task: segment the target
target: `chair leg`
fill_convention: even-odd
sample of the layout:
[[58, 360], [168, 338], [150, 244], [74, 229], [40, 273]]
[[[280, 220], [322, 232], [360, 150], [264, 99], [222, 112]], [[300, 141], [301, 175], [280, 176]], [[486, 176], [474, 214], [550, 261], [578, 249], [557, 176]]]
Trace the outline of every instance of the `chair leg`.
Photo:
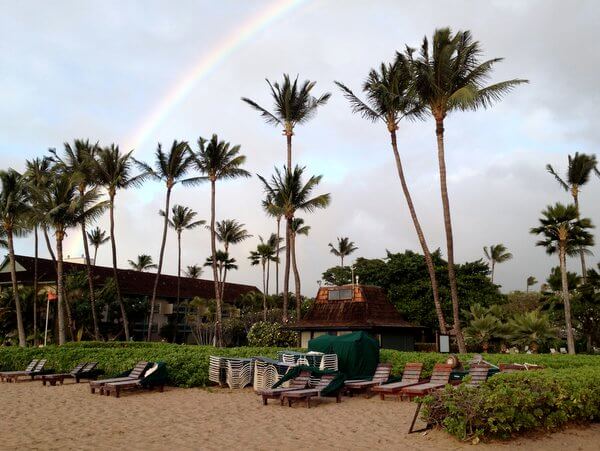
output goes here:
[[413, 433], [425, 431], [431, 427], [431, 424], [427, 423], [425, 427], [420, 429], [414, 429], [414, 426], [417, 419], [422, 406], [422, 402], [418, 402], [408, 433], [410, 434]]

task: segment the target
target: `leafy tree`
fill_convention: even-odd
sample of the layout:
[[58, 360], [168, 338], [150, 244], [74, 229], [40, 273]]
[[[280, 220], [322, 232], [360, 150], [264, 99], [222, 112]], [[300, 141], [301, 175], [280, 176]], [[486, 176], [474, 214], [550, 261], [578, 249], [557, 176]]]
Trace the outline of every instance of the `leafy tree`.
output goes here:
[[549, 255], [558, 254], [561, 274], [562, 295], [564, 305], [568, 352], [575, 355], [575, 344], [573, 328], [566, 265], [566, 256], [578, 253], [581, 249], [594, 245], [593, 237], [587, 230], [593, 227], [589, 218], [579, 219], [577, 207], [572, 204], [566, 206], [556, 202], [555, 206], [550, 205], [542, 213], [543, 217], [539, 220], [541, 225], [531, 229], [531, 234], [542, 235], [543, 239], [537, 242], [536, 245], [545, 247], [546, 251]]
[[240, 145], [231, 146], [229, 142], [219, 140], [217, 135], [213, 134], [210, 141], [199, 137], [198, 144], [199, 148], [198, 152], [193, 154], [193, 163], [202, 176], [199, 180], [208, 180], [211, 185], [211, 220], [210, 224], [211, 240], [211, 258], [217, 308], [217, 343], [218, 347], [223, 347], [222, 332], [222, 314], [223, 298], [221, 293], [218, 269], [218, 258], [216, 244], [217, 238], [216, 223], [216, 182], [220, 180], [233, 179], [242, 177], [246, 178], [251, 176], [249, 172], [242, 168], [246, 160], [245, 156], [240, 153]]
[[342, 268], [344, 265], [344, 258], [352, 253], [359, 248], [347, 237], [337, 237], [337, 246], [335, 246], [331, 243], [328, 244], [331, 253], [336, 256], [340, 258]]
[[352, 283], [352, 271], [350, 267], [343, 266], [337, 266], [327, 269], [322, 275], [322, 279], [326, 284], [338, 286]]
[[542, 314], [537, 310], [517, 315], [509, 322], [509, 334], [512, 341], [523, 346], [529, 346], [532, 352], [536, 353], [540, 347], [549, 341], [555, 339], [557, 335], [557, 331], [552, 326], [547, 315]]
[[99, 247], [109, 241], [110, 237], [106, 235], [106, 232], [98, 227], [97, 227], [88, 232], [87, 234], [89, 242], [94, 249], [94, 264], [97, 265], [97, 254]]
[[435, 120], [441, 192], [447, 246], [448, 272], [453, 307], [454, 329], [461, 354], [466, 350], [460, 326], [458, 290], [455, 271], [453, 234], [447, 182], [444, 141], [444, 121], [448, 113], [458, 110], [475, 110], [489, 107], [516, 86], [527, 81], [519, 78], [485, 86], [496, 63], [501, 62], [501, 57], [481, 62], [482, 50], [478, 41], [474, 41], [470, 31], [459, 31], [454, 35], [449, 28], [435, 29], [430, 52], [429, 40], [425, 37], [418, 56], [414, 54], [414, 49], [407, 49], [406, 55], [397, 54], [400, 61], [405, 58], [410, 62], [413, 78], [412, 85], [421, 102]]
[[262, 270], [262, 275], [263, 291], [262, 295], [263, 301], [263, 320], [266, 321], [267, 317], [267, 295], [268, 290], [267, 285], [267, 266], [269, 262], [276, 261], [276, 246], [273, 246], [272, 236], [266, 241], [259, 235], [259, 243], [257, 246], [256, 250], [251, 251], [249, 258], [252, 266], [260, 265]]
[[493, 284], [494, 278], [494, 274], [495, 264], [505, 262], [513, 258], [513, 256], [502, 243], [495, 245], [491, 245], [488, 250], [487, 246], [484, 246], [483, 250], [486, 257], [490, 262], [491, 266], [491, 280]]
[[481, 346], [484, 353], [488, 352], [490, 341], [496, 337], [500, 326], [500, 321], [494, 316], [488, 313], [482, 316], [475, 316], [469, 323], [465, 330], [466, 338]]
[[[597, 167], [596, 155], [579, 154], [577, 151], [574, 156], [568, 155], [568, 167], [566, 176], [563, 180], [549, 163], [546, 166], [547, 171], [554, 176], [557, 181], [564, 190], [571, 193], [573, 198], [574, 204], [577, 209], [578, 218], [580, 217], [579, 196], [580, 190], [582, 186], [588, 183], [591, 173], [594, 172], [600, 176], [600, 172]], [[579, 253], [580, 255], [583, 281], [585, 284], [587, 275], [585, 259], [585, 250], [582, 248]]]
[[528, 276], [526, 282], [526, 292], [529, 292], [529, 288], [537, 284], [538, 283], [537, 279], [533, 276]]
[[141, 272], [157, 268], [157, 265], [153, 263], [153, 260], [151, 256], [146, 254], [138, 255], [136, 260], [128, 260], [130, 267], [136, 271]]

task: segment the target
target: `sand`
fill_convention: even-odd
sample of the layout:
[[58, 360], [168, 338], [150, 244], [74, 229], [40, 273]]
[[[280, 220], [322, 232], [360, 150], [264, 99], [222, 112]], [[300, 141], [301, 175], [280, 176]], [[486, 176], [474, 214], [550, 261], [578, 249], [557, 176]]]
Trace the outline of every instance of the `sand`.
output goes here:
[[414, 404], [390, 400], [383, 402], [377, 398], [367, 399], [360, 397], [344, 398], [340, 405], [328, 399], [307, 410], [304, 406], [282, 407], [275, 400], [265, 407], [251, 390], [203, 389], [185, 389], [167, 388], [164, 393], [152, 392], [125, 393], [120, 399], [90, 394], [88, 384], [67, 383], [63, 386], [45, 387], [38, 381], [13, 384], [0, 382], [0, 449], [69, 449], [94, 450], [121, 449], [136, 450], [187, 449], [312, 449], [317, 450], [338, 449], [343, 450], [390, 449], [415, 450], [494, 449], [509, 450], [520, 448], [530, 450], [599, 450], [600, 424], [584, 428], [571, 428], [557, 433], [475, 446], [459, 442], [441, 430], [408, 435], [407, 430], [414, 411]]

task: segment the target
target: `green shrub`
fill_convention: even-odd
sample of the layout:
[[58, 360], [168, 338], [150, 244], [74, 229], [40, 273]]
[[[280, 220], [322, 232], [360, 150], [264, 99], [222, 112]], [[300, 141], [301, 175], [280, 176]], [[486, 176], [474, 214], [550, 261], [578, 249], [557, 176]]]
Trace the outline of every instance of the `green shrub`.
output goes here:
[[247, 335], [248, 343], [251, 346], [257, 346], [262, 347], [267, 346], [287, 347], [296, 345], [298, 338], [297, 333], [295, 332], [284, 329], [280, 323], [260, 321], [253, 324]]

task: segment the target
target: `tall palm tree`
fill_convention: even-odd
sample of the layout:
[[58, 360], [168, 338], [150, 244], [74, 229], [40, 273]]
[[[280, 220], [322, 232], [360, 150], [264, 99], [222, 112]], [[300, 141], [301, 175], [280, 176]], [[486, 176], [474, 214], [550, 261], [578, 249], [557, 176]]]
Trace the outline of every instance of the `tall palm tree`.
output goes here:
[[110, 237], [106, 235], [106, 232], [98, 227], [97, 227], [88, 232], [87, 234], [89, 242], [94, 249], [94, 256], [93, 260], [95, 265], [97, 265], [97, 255], [99, 247], [109, 241]]
[[330, 243], [328, 245], [330, 249], [330, 252], [341, 259], [341, 266], [344, 267], [344, 257], [349, 255], [358, 249], [354, 242], [347, 237], [337, 237], [337, 247]]
[[[291, 172], [284, 167], [283, 172], [276, 168], [269, 182], [263, 176], [258, 176], [263, 183], [266, 195], [271, 197], [273, 203], [281, 209], [286, 220], [286, 259], [284, 273], [283, 316], [283, 321], [288, 322], [289, 285], [291, 254], [295, 254], [295, 250], [292, 232], [292, 221], [297, 211], [312, 212], [317, 209], [326, 208], [330, 202], [330, 194], [323, 194], [312, 197], [314, 191], [320, 183], [322, 176], [312, 176], [304, 183], [302, 179], [305, 169], [297, 166]], [[296, 299], [300, 300], [300, 286], [296, 284], [295, 291]]]
[[[69, 173], [77, 185], [78, 191], [80, 196], [84, 196], [87, 190], [93, 187], [96, 183], [95, 170], [97, 165], [95, 158], [100, 146], [96, 144], [90, 144], [88, 140], [76, 139], [73, 145], [64, 142], [64, 157], [60, 157], [54, 148], [49, 150], [59, 170]], [[96, 341], [100, 340], [100, 333], [96, 309], [93, 270], [90, 259], [88, 240], [86, 229], [86, 221], [81, 222], [81, 229], [88, 283], [89, 293], [92, 315], [94, 334], [94, 338]]]
[[479, 42], [474, 41], [469, 31], [459, 31], [454, 35], [448, 27], [434, 31], [431, 54], [428, 39], [424, 38], [418, 57], [415, 57], [413, 49], [407, 49], [406, 55], [398, 55], [398, 59], [407, 58], [411, 66], [414, 92], [418, 95], [420, 102], [435, 119], [440, 179], [440, 185], [446, 236], [449, 284], [453, 308], [454, 329], [460, 353], [466, 352], [463, 335], [461, 330], [459, 314], [460, 310], [454, 260], [454, 246], [447, 181], [444, 142], [444, 121], [448, 113], [458, 110], [475, 110], [489, 107], [518, 85], [528, 81], [520, 79], [509, 80], [486, 86], [486, 82], [489, 78], [495, 64], [503, 60], [498, 58], [481, 62], [480, 57], [482, 52]]
[[508, 252], [506, 246], [501, 243], [496, 245], [491, 245], [488, 250], [488, 246], [483, 246], [484, 253], [486, 257], [490, 262], [491, 266], [491, 282], [494, 283], [494, 276], [495, 264], [505, 262], [513, 258], [512, 253]]
[[31, 212], [30, 197], [28, 191], [27, 179], [23, 175], [12, 169], [0, 171], [0, 223], [6, 235], [7, 247], [8, 247], [13, 299], [15, 306], [19, 344], [20, 347], [26, 347], [26, 338], [21, 305], [17, 281], [15, 256], [14, 247], [14, 237], [22, 235], [26, 232], [27, 221]]
[[258, 111], [268, 124], [283, 127], [283, 133], [286, 137], [287, 147], [287, 165], [288, 171], [292, 171], [292, 137], [294, 133], [295, 126], [301, 124], [305, 123], [315, 115], [319, 107], [325, 105], [331, 96], [329, 92], [315, 98], [311, 93], [317, 82], [306, 80], [299, 85], [297, 76], [292, 82], [288, 74], [283, 74], [283, 81], [281, 85], [277, 82], [272, 83], [266, 79], [270, 89], [274, 106], [273, 113], [262, 107], [254, 101], [243, 96], [242, 100]]
[[56, 243], [57, 273], [58, 284], [57, 289], [58, 302], [59, 344], [64, 344], [66, 340], [65, 333], [65, 327], [63, 310], [66, 300], [64, 296], [63, 247], [63, 241], [68, 229], [78, 226], [84, 221], [90, 221], [100, 216], [107, 206], [107, 201], [99, 201], [101, 195], [97, 187], [88, 190], [81, 196], [78, 187], [78, 180], [66, 172], [58, 172], [53, 178], [47, 190], [41, 193], [40, 207], [45, 216], [45, 221], [55, 232]]
[[117, 265], [117, 251], [115, 233], [115, 218], [114, 214], [116, 193], [120, 190], [124, 190], [133, 187], [141, 186], [146, 176], [145, 172], [134, 176], [133, 173], [133, 165], [135, 160], [132, 156], [133, 151], [126, 153], [121, 153], [119, 147], [113, 144], [111, 146], [100, 149], [97, 155], [96, 174], [98, 185], [104, 187], [107, 191], [109, 200], [110, 226], [110, 235], [112, 255], [113, 278], [115, 282], [116, 296], [119, 303], [123, 325], [124, 333], [126, 341], [130, 341], [130, 334], [128, 321], [124, 302], [121, 293]]
[[184, 141], [180, 142], [174, 140], [170, 150], [165, 154], [160, 143], [158, 145], [155, 154], [155, 161], [154, 168], [142, 162], [138, 162], [138, 165], [148, 174], [156, 180], [165, 183], [166, 189], [164, 214], [163, 231], [156, 276], [153, 289], [150, 308], [149, 325], [147, 333], [147, 340], [150, 341], [151, 337], [157, 291], [163, 264], [169, 220], [169, 212], [171, 192], [175, 185], [180, 182], [187, 182], [191, 180], [184, 178], [191, 166], [192, 160], [192, 155], [188, 143]]
[[[591, 172], [594, 172], [600, 176], [600, 172], [597, 167], [596, 155], [579, 154], [577, 151], [574, 156], [568, 155], [568, 167], [566, 176], [563, 180], [549, 163], [546, 166], [547, 171], [554, 176], [557, 181], [564, 190], [571, 193], [574, 203], [577, 208], [578, 215], [580, 215], [579, 194], [582, 186], [586, 184], [589, 180]], [[586, 283], [587, 274], [584, 249], [580, 249], [580, 258], [581, 262], [583, 283]]]
[[[280, 231], [281, 221], [283, 213], [277, 206], [273, 204], [272, 200], [267, 196], [262, 202], [263, 208], [268, 215], [276, 219], [276, 229], [277, 231], [275, 237], [277, 243], [281, 243], [283, 240], [281, 237]], [[275, 293], [279, 295], [279, 263], [280, 265], [279, 253], [284, 249], [278, 245], [276, 251], [276, 255], [275, 268], [276, 272], [275, 277]], [[269, 264], [267, 264], [267, 291], [269, 287], [268, 278], [269, 280]]]
[[257, 246], [256, 250], [251, 251], [249, 258], [252, 266], [260, 265], [262, 270], [262, 279], [263, 291], [262, 295], [263, 299], [263, 320], [266, 321], [267, 317], [267, 294], [268, 290], [267, 285], [267, 266], [269, 262], [276, 261], [276, 249], [272, 244], [270, 239], [266, 241], [259, 235], [259, 243]]
[[198, 279], [201, 275], [203, 271], [202, 267], [198, 265], [190, 265], [186, 267], [185, 276], [189, 278]]
[[[297, 265], [296, 252], [296, 239], [298, 235], [308, 236], [311, 227], [305, 224], [304, 219], [295, 217], [291, 222], [291, 242], [293, 251], [291, 253], [291, 264], [294, 275], [296, 296], [301, 292], [301, 281]], [[301, 298], [296, 297], [296, 319], [300, 321], [301, 311]]]
[[[251, 236], [245, 228], [245, 224], [240, 223], [234, 219], [227, 219], [216, 222], [216, 234], [217, 240], [223, 244], [225, 252], [229, 254], [229, 246], [233, 244], [237, 244], [251, 237]], [[220, 294], [222, 300], [223, 298], [227, 273], [227, 269], [223, 267], [223, 271], [219, 274], [220, 284]]]
[[136, 260], [128, 260], [128, 263], [132, 269], [139, 272], [143, 272], [152, 269], [156, 269], [157, 265], [153, 261], [152, 257], [146, 254], [138, 255]]
[[211, 240], [211, 258], [215, 291], [215, 298], [217, 305], [217, 325], [216, 329], [218, 346], [222, 348], [222, 305], [223, 299], [221, 295], [218, 273], [216, 239], [216, 181], [226, 179], [233, 179], [243, 177], [250, 177], [250, 173], [240, 167], [246, 162], [246, 157], [240, 154], [240, 145], [231, 146], [229, 142], [219, 140], [217, 135], [213, 134], [210, 141], [200, 137], [198, 141], [199, 150], [194, 155], [194, 163], [196, 168], [202, 175], [202, 179], [210, 181], [211, 187], [211, 220], [210, 224]]
[[567, 275], [566, 256], [576, 255], [579, 251], [593, 245], [594, 241], [593, 236], [587, 231], [594, 226], [588, 218], [579, 218], [577, 207], [573, 204], [565, 205], [558, 203], [548, 206], [542, 213], [543, 217], [539, 219], [540, 225], [531, 229], [532, 234], [542, 235], [542, 239], [535, 244], [544, 247], [549, 255], [558, 254], [561, 274], [562, 296], [564, 305], [568, 352], [575, 355], [575, 343], [571, 315], [571, 308]]
[[431, 283], [433, 299], [441, 333], [446, 335], [447, 327], [439, 297], [439, 292], [434, 263], [409, 190], [397, 142], [397, 132], [401, 120], [420, 118], [423, 112], [421, 105], [411, 89], [412, 80], [410, 66], [407, 60], [403, 55], [399, 55], [396, 61], [392, 64], [381, 63], [379, 71], [372, 69], [363, 85], [362, 89], [366, 96], [366, 101], [362, 100], [347, 87], [339, 82], [335, 82], [350, 102], [353, 111], [373, 122], [380, 121], [384, 123], [390, 135], [391, 146], [401, 187], [422, 249]]
[[528, 276], [526, 282], [526, 292], [529, 292], [529, 288], [532, 286], [533, 286], [538, 283], [537, 279], [533, 276]]
[[30, 213], [31, 222], [33, 226], [34, 238], [34, 251], [33, 300], [33, 326], [34, 346], [37, 346], [38, 317], [37, 308], [39, 287], [38, 289], [38, 282], [39, 236], [39, 228], [43, 219], [39, 213], [37, 206], [38, 193], [47, 187], [51, 176], [51, 160], [46, 158], [35, 158], [31, 160], [26, 160], [26, 169], [25, 176], [27, 180], [30, 199], [33, 208]]

